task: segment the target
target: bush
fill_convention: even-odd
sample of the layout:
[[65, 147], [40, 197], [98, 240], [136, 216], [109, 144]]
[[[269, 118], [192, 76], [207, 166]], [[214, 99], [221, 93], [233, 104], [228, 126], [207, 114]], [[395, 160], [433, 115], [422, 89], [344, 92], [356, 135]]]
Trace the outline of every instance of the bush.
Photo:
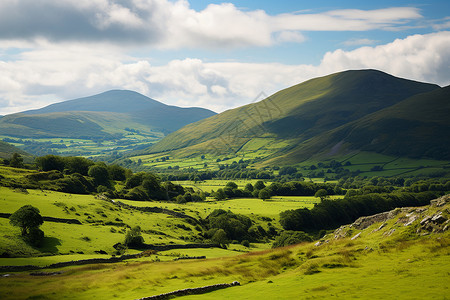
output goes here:
[[273, 244], [273, 248], [286, 246], [296, 244], [303, 242], [310, 242], [314, 240], [309, 235], [302, 231], [283, 231], [281, 235], [276, 238]]
[[124, 244], [129, 247], [138, 247], [143, 245], [144, 244], [144, 240], [141, 234], [141, 228], [138, 226], [131, 228], [126, 234]]

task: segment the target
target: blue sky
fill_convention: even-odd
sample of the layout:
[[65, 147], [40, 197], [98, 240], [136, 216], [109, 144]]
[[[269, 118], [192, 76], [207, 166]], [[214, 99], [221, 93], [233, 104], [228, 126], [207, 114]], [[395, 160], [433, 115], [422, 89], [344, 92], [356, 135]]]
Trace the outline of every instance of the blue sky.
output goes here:
[[0, 5], [0, 115], [41, 107], [56, 102], [90, 95], [112, 89], [131, 89], [170, 105], [207, 107], [218, 112], [252, 102], [261, 92], [268, 94], [312, 78], [350, 69], [375, 68], [400, 77], [446, 85], [450, 83], [450, 1], [272, 1], [120, 0], [18, 0], [1, 0]]

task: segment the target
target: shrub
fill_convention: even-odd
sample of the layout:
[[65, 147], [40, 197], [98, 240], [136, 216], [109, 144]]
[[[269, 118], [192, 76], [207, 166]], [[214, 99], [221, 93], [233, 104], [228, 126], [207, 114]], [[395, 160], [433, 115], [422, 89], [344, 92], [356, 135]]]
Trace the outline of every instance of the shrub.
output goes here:
[[144, 240], [141, 234], [141, 228], [138, 226], [131, 228], [126, 234], [124, 244], [129, 247], [138, 247], [143, 245], [144, 244]]
[[303, 242], [311, 242], [313, 239], [309, 235], [302, 231], [283, 231], [281, 235], [276, 238], [273, 244], [273, 248], [286, 246]]

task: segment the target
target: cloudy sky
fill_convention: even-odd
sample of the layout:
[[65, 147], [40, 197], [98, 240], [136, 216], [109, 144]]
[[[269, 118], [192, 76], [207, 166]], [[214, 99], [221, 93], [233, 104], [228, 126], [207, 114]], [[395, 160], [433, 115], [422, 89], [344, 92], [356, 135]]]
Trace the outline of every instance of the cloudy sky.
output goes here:
[[52, 103], [91, 95], [112, 89], [127, 89], [134, 90], [167, 104], [205, 107], [218, 112], [255, 101], [261, 93], [268, 94], [312, 78], [348, 69], [375, 68], [400, 77], [444, 85], [450, 85], [450, 1], [363, 1], [231, 0], [231, 2], [191, 0], [0, 0], [0, 115], [41, 107]]

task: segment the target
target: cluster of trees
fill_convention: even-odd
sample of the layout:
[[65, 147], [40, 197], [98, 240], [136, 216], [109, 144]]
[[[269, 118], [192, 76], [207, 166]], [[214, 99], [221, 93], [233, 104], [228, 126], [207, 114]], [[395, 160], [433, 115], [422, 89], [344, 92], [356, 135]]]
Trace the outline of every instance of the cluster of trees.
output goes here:
[[243, 198], [259, 198], [264, 200], [272, 197], [273, 196], [316, 196], [322, 198], [328, 195], [340, 195], [345, 193], [338, 185], [327, 183], [318, 183], [294, 181], [281, 183], [282, 182], [274, 182], [267, 186], [263, 181], [258, 181], [253, 185], [249, 183], [243, 189], [239, 189], [236, 183], [232, 182], [228, 182], [224, 188], [212, 193], [212, 194], [217, 200], [221, 200], [229, 198], [234, 198], [238, 197]]
[[[36, 166], [44, 173], [32, 174], [28, 177], [37, 181], [42, 180], [52, 180], [52, 186], [61, 191], [73, 193], [86, 193], [97, 192], [105, 193], [110, 197], [144, 201], [149, 200], [163, 200], [176, 201], [180, 203], [195, 201], [201, 201], [205, 199], [206, 195], [202, 193], [197, 193], [192, 190], [170, 182], [163, 182], [160, 177], [152, 173], [146, 172], [142, 172], [134, 173], [130, 170], [118, 165], [107, 165], [102, 162], [97, 162], [81, 157], [62, 157], [54, 155], [48, 155], [36, 158]], [[119, 191], [114, 188], [115, 182], [123, 182], [124, 188]]]
[[255, 227], [249, 217], [221, 209], [217, 209], [207, 216], [205, 225], [207, 229], [205, 233], [205, 237], [216, 243], [223, 244], [227, 244], [231, 242], [239, 242], [244, 245], [248, 245], [249, 241], [254, 242], [258, 241], [266, 237], [272, 236], [276, 234], [276, 230], [272, 227], [267, 231], [259, 225]]
[[280, 223], [285, 230], [306, 231], [316, 231], [335, 228], [341, 225], [354, 222], [357, 218], [391, 210], [397, 207], [428, 205], [430, 200], [437, 198], [440, 194], [429, 192], [416, 193], [400, 192], [386, 194], [371, 194], [350, 196], [339, 200], [325, 200], [318, 203], [310, 210], [306, 208], [286, 211], [280, 213]]

